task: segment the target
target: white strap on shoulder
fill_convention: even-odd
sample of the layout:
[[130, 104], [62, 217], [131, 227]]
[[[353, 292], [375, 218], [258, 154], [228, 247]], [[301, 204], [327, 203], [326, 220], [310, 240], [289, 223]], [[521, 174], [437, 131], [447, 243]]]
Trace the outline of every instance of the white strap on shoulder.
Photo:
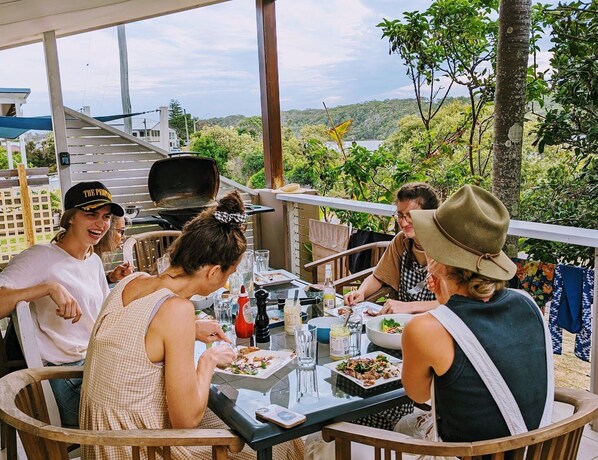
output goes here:
[[464, 352], [482, 379], [496, 403], [512, 435], [524, 433], [528, 431], [520, 409], [515, 400], [504, 379], [486, 352], [473, 333], [461, 319], [445, 305], [441, 305], [434, 310], [429, 311], [444, 327], [448, 331]]

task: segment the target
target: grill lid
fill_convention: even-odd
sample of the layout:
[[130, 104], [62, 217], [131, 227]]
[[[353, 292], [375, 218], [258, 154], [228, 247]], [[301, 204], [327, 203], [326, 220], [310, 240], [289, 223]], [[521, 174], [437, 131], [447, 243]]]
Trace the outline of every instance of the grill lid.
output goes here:
[[148, 187], [151, 198], [158, 207], [176, 209], [200, 208], [215, 205], [220, 181], [218, 168], [215, 160], [210, 158], [190, 156], [166, 158], [155, 162], [150, 169], [148, 180]]

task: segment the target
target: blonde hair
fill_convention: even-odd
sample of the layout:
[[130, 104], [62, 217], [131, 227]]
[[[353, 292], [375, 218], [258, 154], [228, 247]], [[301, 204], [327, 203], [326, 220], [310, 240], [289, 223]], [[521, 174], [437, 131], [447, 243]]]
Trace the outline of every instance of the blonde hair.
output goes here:
[[[117, 251], [119, 244], [114, 242], [117, 240], [116, 235], [117, 231], [116, 224], [119, 219], [124, 219], [125, 225], [125, 229], [129, 226], [130, 222], [127, 217], [121, 217], [113, 215], [112, 214], [110, 227], [104, 236], [100, 240], [93, 248], [94, 252], [101, 257], [106, 253]], [[120, 241], [121, 235], [119, 233], [118, 238], [119, 243]]]
[[493, 296], [497, 292], [504, 288], [508, 282], [492, 279], [469, 270], [455, 267], [447, 266], [447, 272], [448, 276], [455, 281], [458, 285], [466, 287], [470, 296], [475, 299], [479, 300], [483, 300]]
[[71, 225], [71, 221], [79, 210], [76, 208], [70, 208], [72, 209], [65, 210], [62, 215], [59, 224], [61, 228], [53, 238], [51, 242], [60, 242], [66, 235]]

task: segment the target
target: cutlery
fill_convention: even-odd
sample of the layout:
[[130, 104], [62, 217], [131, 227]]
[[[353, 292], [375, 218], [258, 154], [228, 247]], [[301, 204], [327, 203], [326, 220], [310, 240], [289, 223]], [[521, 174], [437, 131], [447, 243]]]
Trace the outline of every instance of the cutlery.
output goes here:
[[408, 294], [412, 295], [416, 295], [420, 293], [425, 288], [427, 281], [429, 277], [429, 273], [424, 279], [408, 290], [407, 291]]

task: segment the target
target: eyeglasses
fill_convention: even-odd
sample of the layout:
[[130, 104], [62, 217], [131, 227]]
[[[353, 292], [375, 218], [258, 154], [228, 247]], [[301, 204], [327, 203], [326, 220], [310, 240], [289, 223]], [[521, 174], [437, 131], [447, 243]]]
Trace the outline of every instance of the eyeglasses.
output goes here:
[[404, 214], [400, 212], [396, 211], [393, 213], [393, 217], [398, 221], [404, 220], [409, 221], [413, 221], [409, 212], [405, 214]]

